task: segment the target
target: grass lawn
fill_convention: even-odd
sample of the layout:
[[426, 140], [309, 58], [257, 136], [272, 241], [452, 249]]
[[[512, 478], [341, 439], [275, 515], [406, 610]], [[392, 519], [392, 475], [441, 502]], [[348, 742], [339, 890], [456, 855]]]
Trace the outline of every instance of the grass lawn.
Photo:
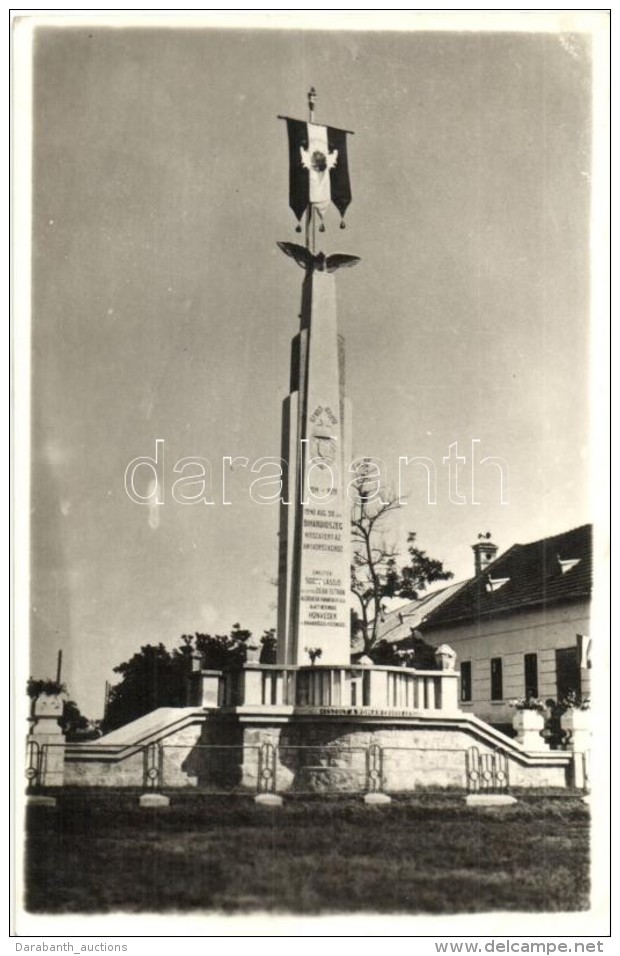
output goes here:
[[191, 793], [173, 793], [170, 808], [139, 809], [137, 792], [64, 790], [58, 796], [57, 808], [29, 807], [27, 827], [26, 908], [31, 912], [48, 913], [203, 911], [238, 912], [264, 911], [308, 914], [337, 912], [424, 913], [454, 913], [516, 910], [537, 912], [587, 909], [589, 888], [589, 814], [579, 797], [524, 796], [512, 807], [485, 809], [465, 807], [462, 795], [419, 795], [398, 798], [388, 807], [367, 807], [357, 798], [290, 798], [280, 810], [256, 806], [250, 797], [217, 797]]

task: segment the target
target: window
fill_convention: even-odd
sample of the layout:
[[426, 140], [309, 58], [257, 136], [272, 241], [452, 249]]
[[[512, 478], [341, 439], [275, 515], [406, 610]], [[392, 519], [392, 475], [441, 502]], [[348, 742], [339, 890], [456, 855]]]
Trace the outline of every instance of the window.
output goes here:
[[536, 653], [524, 654], [524, 674], [525, 698], [538, 698], [538, 682], [537, 657]]
[[461, 691], [460, 696], [461, 702], [470, 702], [472, 699], [472, 670], [470, 661], [465, 661], [460, 664]]
[[490, 663], [491, 669], [491, 700], [498, 701], [503, 699], [503, 685], [502, 662], [502, 658], [493, 658]]
[[580, 694], [581, 690], [581, 675], [580, 671], [577, 646], [561, 648], [556, 649], [556, 675], [557, 697], [558, 701], [562, 700], [570, 691]]

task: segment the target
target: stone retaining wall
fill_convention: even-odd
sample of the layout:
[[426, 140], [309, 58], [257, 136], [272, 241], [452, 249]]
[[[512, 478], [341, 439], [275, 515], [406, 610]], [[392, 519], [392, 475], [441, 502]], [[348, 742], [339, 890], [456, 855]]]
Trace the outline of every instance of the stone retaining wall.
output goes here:
[[[71, 786], [143, 787], [145, 777], [145, 746], [128, 747], [123, 750], [95, 746], [91, 745], [70, 745], [67, 749], [64, 771], [64, 784]], [[197, 758], [195, 746], [201, 737], [203, 724], [196, 722], [161, 739], [162, 768], [165, 785], [172, 787], [195, 787], [198, 783]]]
[[[468, 787], [467, 770], [473, 747], [480, 755], [504, 752], [510, 787], [566, 787], [570, 760], [569, 754], [521, 755], [508, 740], [502, 749], [501, 739], [465, 722], [451, 725], [436, 721], [345, 720], [317, 716], [267, 720], [232, 714], [209, 714], [168, 735], [162, 734], [151, 744], [150, 759], [159, 761], [162, 773], [155, 785], [164, 788], [195, 787], [228, 791], [238, 789], [254, 792], [261, 786], [273, 790], [273, 772], [276, 791], [327, 791], [358, 792], [368, 790], [369, 760], [381, 759], [383, 786], [389, 792], [409, 792], [421, 787]], [[85, 745], [68, 747], [65, 765], [65, 784], [76, 786], [144, 786], [146, 753], [141, 746], [112, 750]], [[380, 759], [369, 753], [375, 744], [381, 749]]]
[[[257, 786], [257, 751], [261, 744], [268, 743], [277, 748], [276, 790], [323, 791], [331, 790], [356, 791], [367, 789], [367, 765], [369, 748], [376, 744], [381, 748], [383, 785], [385, 790], [393, 792], [409, 792], [421, 787], [467, 787], [467, 762], [469, 750], [474, 746], [480, 754], [493, 754], [497, 748], [481, 742], [465, 730], [427, 726], [412, 728], [381, 725], [361, 730], [359, 726], [342, 724], [336, 729], [332, 721], [320, 723], [290, 723], [281, 728], [244, 725], [244, 742], [251, 747], [244, 761], [243, 782], [249, 789]], [[544, 757], [539, 766], [525, 766], [509, 753], [506, 759], [509, 785], [520, 787], [565, 787], [567, 782], [566, 766], [545, 765]]]

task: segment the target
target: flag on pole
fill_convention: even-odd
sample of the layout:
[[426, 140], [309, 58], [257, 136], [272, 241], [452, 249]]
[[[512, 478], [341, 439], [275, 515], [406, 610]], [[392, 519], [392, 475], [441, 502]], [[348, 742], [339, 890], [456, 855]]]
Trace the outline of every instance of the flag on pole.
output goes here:
[[342, 218], [351, 200], [351, 192], [348, 167], [347, 144], [347, 131], [286, 118], [289, 144], [289, 205], [299, 221], [310, 204], [322, 218], [331, 201], [336, 206]]
[[591, 668], [592, 664], [591, 658], [592, 642], [592, 638], [586, 635], [577, 634], [577, 643], [579, 663], [580, 669], [586, 669]]

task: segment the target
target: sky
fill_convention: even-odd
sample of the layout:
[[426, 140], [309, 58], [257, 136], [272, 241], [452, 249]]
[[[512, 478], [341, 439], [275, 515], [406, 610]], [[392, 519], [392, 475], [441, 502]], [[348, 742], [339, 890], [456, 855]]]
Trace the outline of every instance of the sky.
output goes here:
[[[490, 531], [501, 550], [590, 521], [589, 448], [589, 234], [591, 159], [591, 62], [587, 36], [574, 34], [107, 28], [95, 25], [38, 29], [35, 34], [33, 97], [31, 672], [38, 677], [54, 676], [58, 649], [63, 649], [64, 679], [85, 715], [101, 716], [105, 682], [118, 680], [112, 669], [148, 642], [175, 646], [183, 633], [226, 633], [236, 621], [258, 634], [275, 624], [278, 508], [252, 502], [248, 469], [222, 470], [224, 456], [279, 456], [281, 404], [288, 390], [290, 341], [297, 330], [302, 272], [275, 247], [278, 240], [297, 240], [288, 200], [288, 154], [282, 114], [306, 118], [306, 90], [317, 87], [316, 121], [349, 129], [349, 161], [353, 198], [342, 232], [333, 208], [322, 241], [325, 252], [349, 252], [363, 259], [355, 270], [339, 270], [337, 283], [339, 329], [346, 339], [347, 393], [353, 404], [353, 454], [383, 458], [391, 486], [398, 482], [398, 457], [426, 456], [437, 465], [437, 502], [428, 504], [423, 469], [414, 466], [402, 479], [409, 503], [396, 513], [388, 535], [403, 550], [408, 530], [460, 580], [473, 574], [472, 546], [479, 532]], [[125, 468], [137, 456], [154, 456], [156, 439], [164, 439], [165, 504], [154, 512], [129, 500], [124, 487]], [[187, 456], [208, 458], [214, 471], [213, 505], [180, 505], [170, 495], [176, 461]], [[477, 466], [475, 502], [470, 491], [473, 440], [479, 456], [501, 457], [509, 474], [508, 502], [501, 501], [497, 467]], [[458, 473], [463, 504], [450, 501], [446, 458], [453, 443], [467, 460]]]

